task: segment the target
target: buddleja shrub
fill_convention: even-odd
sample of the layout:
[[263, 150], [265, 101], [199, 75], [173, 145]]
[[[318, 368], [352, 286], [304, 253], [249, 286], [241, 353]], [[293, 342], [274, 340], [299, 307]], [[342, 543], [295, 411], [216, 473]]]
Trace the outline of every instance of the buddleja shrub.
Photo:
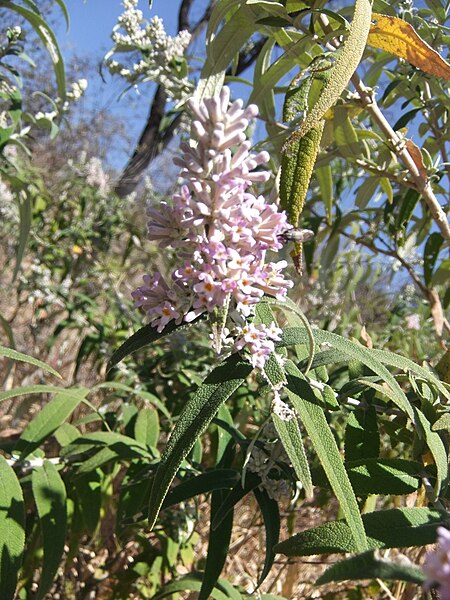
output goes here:
[[[115, 511], [119, 540], [135, 540], [140, 550], [127, 568], [109, 568], [116, 595], [124, 597], [140, 589], [144, 597], [162, 598], [187, 590], [199, 591], [199, 598], [241, 598], [246, 594], [219, 578], [230, 550], [235, 505], [249, 494], [254, 496], [265, 524], [266, 546], [257, 586], [266, 579], [277, 555], [352, 554], [329, 568], [316, 583], [375, 578], [423, 584], [426, 575], [409, 561], [380, 558], [378, 550], [423, 546], [441, 540], [440, 552], [427, 560], [428, 582], [446, 585], [445, 556], [448, 541], [445, 528], [448, 470], [448, 388], [431, 369], [396, 354], [365, 346], [327, 330], [311, 327], [301, 309], [287, 296], [294, 282], [287, 274], [287, 249], [292, 242], [294, 264], [301, 270], [301, 246], [312, 234], [297, 226], [308, 204], [307, 192], [329, 119], [335, 119], [341, 105], [331, 112], [361, 60], [373, 19], [370, 2], [357, 0], [345, 43], [332, 57], [322, 56], [313, 39], [316, 9], [302, 2], [236, 2], [231, 10], [228, 0], [217, 3], [210, 21], [206, 62], [194, 96], [185, 102], [191, 131], [176, 160], [182, 182], [170, 201], [148, 209], [150, 239], [171, 256], [173, 268], [144, 275], [144, 284], [132, 293], [137, 307], [144, 310], [149, 323], [127, 340], [110, 358], [110, 373], [127, 356], [144, 348], [151, 355], [161, 339], [207, 327], [209, 344], [215, 355], [206, 377], [184, 395], [184, 406], [175, 419], [155, 393], [137, 390], [146, 407], [127, 402], [117, 412], [100, 409], [73, 423], [66, 422], [81, 404], [91, 405], [88, 396], [108, 387], [127, 396], [135, 390], [113, 380], [88, 389], [41, 385], [4, 391], [0, 400], [34, 392], [54, 394], [0, 461], [2, 473], [1, 549], [0, 597], [13, 598], [17, 586], [22, 597], [42, 597], [50, 590], [64, 552], [67, 571], [85, 537], [95, 539], [105, 510]], [[259, 113], [272, 115], [275, 85], [296, 65], [310, 68], [312, 75], [285, 87], [283, 126], [273, 127], [273, 150], [281, 164], [278, 190], [266, 167], [271, 157], [267, 151], [252, 152], [246, 130]], [[187, 549], [181, 534], [181, 511], [187, 521], [191, 499], [209, 493], [211, 507], [208, 551], [203, 570], [177, 579], [174, 565]], [[280, 503], [296, 496], [313, 500], [319, 492], [336, 496], [341, 517], [280, 541]], [[260, 75], [247, 108], [240, 100], [232, 101], [224, 81], [226, 69], [248, 38], [260, 28], [270, 38], [255, 71]], [[235, 404], [258, 400], [259, 415], [252, 415], [260, 430], [252, 437], [234, 424]], [[7, 359], [25, 361], [57, 376], [46, 364], [9, 349], [0, 350]], [[415, 494], [415, 507], [390, 508], [389, 497]], [[283, 57], [266, 68], [275, 40], [284, 50]], [[151, 529], [164, 549], [156, 552], [144, 533]], [[52, 437], [57, 440], [57, 456], [45, 458]], [[209, 435], [207, 461], [202, 458], [202, 436]], [[350, 123], [344, 141], [357, 145]], [[302, 18], [310, 17], [312, 26], [303, 36]], [[427, 182], [420, 191], [431, 202], [433, 195]], [[90, 431], [85, 424], [98, 421], [102, 431]], [[34, 535], [25, 553], [25, 528]], [[172, 580], [157, 590], [156, 576]], [[331, 206], [324, 200], [327, 222], [332, 222]], [[159, 442], [160, 424], [171, 434]], [[322, 42], [338, 45], [336, 33]], [[133, 13], [136, 3], [130, 0], [124, 6]], [[435, 218], [444, 239], [446, 226]], [[192, 546], [185, 561], [192, 567]], [[113, 486], [120, 489], [116, 504]], [[337, 14], [334, 21], [345, 26]]]

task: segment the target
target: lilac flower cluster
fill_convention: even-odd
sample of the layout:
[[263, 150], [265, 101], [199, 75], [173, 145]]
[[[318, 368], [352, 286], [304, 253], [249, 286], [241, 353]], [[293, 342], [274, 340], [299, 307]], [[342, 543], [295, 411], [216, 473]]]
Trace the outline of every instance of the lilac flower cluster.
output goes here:
[[[173, 195], [171, 204], [163, 202], [158, 208], [148, 208], [149, 219], [148, 230], [149, 239], [157, 241], [160, 247], [174, 248], [181, 263], [167, 281], [159, 272], [151, 276], [144, 276], [144, 285], [133, 292], [136, 306], [144, 309], [151, 323], [161, 332], [169, 322], [190, 322], [202, 313], [225, 308], [234, 319], [233, 326], [240, 325], [235, 349], [240, 350], [246, 346], [254, 352], [253, 365], [260, 366], [264, 359], [273, 349], [273, 341], [279, 338], [279, 329], [243, 325], [264, 293], [282, 300], [293, 283], [284, 278], [282, 271], [287, 265], [286, 261], [266, 262], [266, 251], [278, 251], [283, 245], [280, 236], [290, 228], [285, 213], [279, 211], [275, 205], [266, 203], [262, 196], [255, 196], [249, 188], [255, 183], [268, 181], [270, 172], [256, 169], [270, 160], [267, 152], [250, 153], [250, 145], [245, 132], [251, 119], [257, 115], [257, 107], [253, 105], [244, 108], [240, 99], [230, 104], [230, 90], [224, 87], [219, 97], [208, 98], [199, 103], [190, 98], [187, 105], [192, 117], [192, 142], [181, 144], [182, 155], [173, 161], [181, 168], [180, 176], [186, 181], [179, 192]], [[229, 332], [224, 330], [224, 339]]]
[[434, 551], [428, 553], [425, 562], [423, 566], [423, 570], [428, 580], [426, 585], [427, 589], [434, 585], [439, 584], [439, 597], [443, 600], [450, 600], [450, 531], [442, 526], [437, 529], [438, 534], [437, 547]]

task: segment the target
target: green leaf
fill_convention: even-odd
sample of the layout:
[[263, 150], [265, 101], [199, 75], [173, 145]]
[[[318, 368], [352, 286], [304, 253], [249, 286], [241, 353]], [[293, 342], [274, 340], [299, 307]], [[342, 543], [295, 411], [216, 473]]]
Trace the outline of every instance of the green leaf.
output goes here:
[[64, 391], [61, 387], [48, 385], [36, 384], [37, 385], [24, 386], [13, 388], [9, 390], [4, 392], [0, 392], [0, 401], [27, 395], [35, 394], [58, 393]]
[[51, 587], [55, 575], [58, 569], [64, 550], [67, 520], [66, 505], [66, 490], [63, 482], [55, 466], [50, 461], [45, 461], [43, 467], [33, 470], [32, 477], [32, 489], [39, 517], [43, 541], [43, 560], [42, 571], [36, 596], [36, 600], [42, 599]]
[[247, 471], [240, 482], [239, 480], [224, 499], [222, 504], [217, 511], [212, 522], [212, 527], [214, 528], [219, 527], [223, 519], [225, 519], [229, 512], [233, 510], [235, 505], [249, 493], [261, 484], [261, 479], [255, 472]]
[[272, 419], [277, 432], [296, 474], [297, 478], [302, 484], [308, 499], [313, 497], [313, 488], [311, 474], [301, 435], [300, 428], [297, 419], [292, 419], [288, 421], [283, 420], [274, 413], [272, 413]]
[[[396, 405], [414, 421], [414, 413], [410, 404], [404, 393], [395, 379], [392, 375], [380, 361], [380, 352], [373, 349], [368, 349], [362, 346], [333, 333], [322, 330], [313, 330], [314, 339], [316, 344], [328, 343], [337, 350], [346, 353], [349, 357], [360, 361], [385, 381], [390, 386], [392, 393], [392, 398]], [[307, 337], [306, 331], [300, 328], [284, 328], [281, 342], [276, 345], [294, 345], [300, 343], [306, 343]]]
[[72, 388], [60, 392], [50, 401], [41, 410], [26, 426], [17, 443], [16, 449], [20, 454], [22, 459], [32, 452], [60, 426], [72, 413], [85, 398], [89, 392], [88, 388]]
[[441, 488], [446, 486], [448, 482], [448, 458], [446, 448], [439, 434], [432, 430], [431, 424], [419, 409], [415, 408], [415, 412], [417, 416], [417, 422], [420, 427], [422, 435], [432, 455], [436, 465], [437, 475], [435, 487], [435, 493], [437, 497]]
[[0, 550], [1, 554], [0, 565], [0, 599], [5, 600], [14, 600], [18, 573], [21, 566], [25, 543], [25, 508], [21, 486], [13, 469], [9, 466], [4, 457], [0, 455]]
[[379, 454], [380, 444], [376, 411], [372, 406], [365, 408], [359, 408], [348, 416], [345, 434], [345, 455], [346, 461], [368, 458], [377, 458]]
[[[176, 325], [173, 321], [167, 325], [162, 332], [158, 332], [155, 327], [149, 324], [140, 329], [124, 342], [113, 354], [107, 365], [107, 372], [109, 371], [126, 357], [131, 354], [156, 341], [178, 330], [187, 328], [205, 317], [201, 315], [191, 323], [188, 325], [184, 324]], [[105, 386], [113, 384], [108, 382]]]
[[240, 473], [234, 469], [214, 469], [183, 481], [178, 485], [171, 489], [166, 496], [162, 505], [161, 510], [194, 497], [201, 494], [205, 494], [218, 489], [232, 489], [240, 480]]
[[269, 497], [266, 491], [255, 488], [253, 492], [260, 508], [262, 513], [265, 529], [265, 559], [263, 568], [257, 583], [257, 588], [259, 588], [266, 578], [270, 571], [274, 563], [275, 555], [273, 548], [279, 541], [280, 529], [280, 517], [278, 503]]
[[24, 255], [31, 227], [32, 215], [32, 198], [30, 193], [23, 191], [19, 196], [19, 211], [20, 227], [18, 245], [16, 251], [15, 267], [13, 274], [13, 280], [15, 280], [19, 272]]
[[[362, 518], [367, 536], [368, 545], [369, 549], [423, 546], [427, 544], [435, 543], [437, 527], [446, 525], [449, 513], [435, 509], [421, 508], [402, 508], [385, 510], [364, 514]], [[349, 527], [344, 521], [333, 521], [302, 532], [278, 544], [274, 547], [275, 552], [284, 554], [288, 556], [307, 556], [316, 554], [358, 552], [357, 548]]]
[[135, 426], [135, 439], [142, 444], [150, 448], [156, 448], [159, 437], [159, 420], [156, 410], [149, 408], [145, 408], [140, 410], [137, 416]]
[[189, 452], [198, 438], [205, 430], [220, 407], [245, 380], [252, 370], [252, 366], [241, 360], [234, 354], [214, 369], [187, 403], [181, 413], [163, 454], [153, 482], [149, 507], [149, 522], [152, 529], [159, 512], [161, 505], [176, 474], [182, 462]]
[[81, 514], [86, 531], [92, 536], [95, 532], [100, 522], [102, 498], [102, 490], [99, 472], [91, 471], [83, 477], [77, 478], [74, 488], [76, 499], [77, 507]]
[[222, 87], [227, 67], [241, 48], [253, 34], [255, 26], [252, 12], [249, 7], [242, 4], [239, 8], [223, 26], [219, 32], [207, 46], [207, 55], [195, 93], [195, 98], [198, 102], [204, 97], [211, 97], [217, 95]]
[[322, 585], [333, 582], [349, 580], [353, 581], [364, 579], [375, 579], [412, 582], [420, 585], [425, 582], [426, 577], [422, 570], [408, 561], [402, 560], [389, 560], [385, 558], [376, 558], [374, 551], [369, 551], [357, 556], [342, 560], [327, 569], [323, 575], [316, 581], [316, 585]]
[[334, 492], [339, 502], [344, 515], [351, 530], [355, 545], [359, 551], [367, 550], [367, 542], [357, 502], [335, 440], [321, 407], [317, 405], [317, 400], [311, 388], [303, 375], [291, 361], [287, 361], [285, 365], [288, 382], [286, 389], [289, 399], [299, 415], [309, 436]]
[[27, 355], [12, 349], [0, 346], [0, 356], [5, 356], [10, 359], [31, 364], [43, 370], [52, 374], [60, 379], [62, 379], [61, 375], [51, 367], [45, 363], [39, 360]]
[[424, 250], [424, 261], [423, 265], [424, 275], [424, 279], [427, 286], [429, 286], [431, 281], [432, 276], [435, 264], [441, 248], [443, 244], [444, 240], [442, 236], [439, 232], [433, 232], [428, 238]]
[[91, 392], [93, 393], [98, 390], [108, 388], [119, 391], [123, 391], [141, 398], [149, 402], [153, 405], [172, 423], [172, 418], [170, 413], [162, 402], [153, 394], [140, 389], [133, 388], [124, 384], [115, 381], [103, 382], [105, 383], [98, 384], [92, 388]]
[[[163, 598], [172, 597], [176, 594], [185, 592], [188, 590], [195, 592], [199, 592], [202, 585], [202, 573], [190, 573], [190, 574], [168, 583], [156, 595], [152, 596], [152, 600], [162, 600]], [[230, 600], [230, 598], [237, 600], [241, 600], [242, 598], [240, 594], [236, 591], [236, 595], [231, 596], [227, 588], [225, 581], [219, 580], [215, 588], [210, 592], [210, 597], [216, 600]]]
[[321, 199], [324, 204], [325, 209], [326, 221], [330, 227], [332, 224], [333, 192], [332, 170], [330, 164], [315, 168], [315, 173], [320, 189]]
[[43, 18], [38, 14], [18, 4], [5, 0], [0, 0], [0, 7], [2, 7], [18, 13], [28, 21], [41, 39], [49, 54], [52, 61], [57, 83], [59, 97], [64, 100], [66, 93], [65, 74], [63, 58], [61, 53], [55, 36], [52, 30]]
[[370, 0], [356, 0], [352, 22], [350, 26], [348, 38], [344, 43], [332, 68], [332, 72], [316, 103], [306, 115], [299, 130], [299, 135], [303, 136], [320, 122], [327, 111], [336, 101], [344, 90], [360, 63], [365, 47], [371, 23], [371, 16], [372, 12]]
[[225, 494], [224, 490], [213, 490], [211, 500], [211, 522], [208, 543], [208, 549], [206, 559], [205, 569], [202, 582], [202, 586], [199, 595], [198, 600], [208, 600], [212, 591], [215, 587], [228, 555], [231, 538], [233, 522], [233, 510], [229, 511], [225, 517], [217, 528], [213, 528], [212, 524], [215, 515], [224, 500]]

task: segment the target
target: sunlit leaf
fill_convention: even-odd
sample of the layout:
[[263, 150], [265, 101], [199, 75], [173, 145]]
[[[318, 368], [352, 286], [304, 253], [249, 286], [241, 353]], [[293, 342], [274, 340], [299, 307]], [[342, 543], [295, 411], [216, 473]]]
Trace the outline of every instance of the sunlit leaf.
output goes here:
[[372, 16], [373, 21], [368, 38], [368, 44], [386, 51], [409, 62], [417, 68], [428, 74], [450, 80], [450, 64], [445, 61], [434, 49], [417, 34], [412, 25], [401, 18], [374, 13]]

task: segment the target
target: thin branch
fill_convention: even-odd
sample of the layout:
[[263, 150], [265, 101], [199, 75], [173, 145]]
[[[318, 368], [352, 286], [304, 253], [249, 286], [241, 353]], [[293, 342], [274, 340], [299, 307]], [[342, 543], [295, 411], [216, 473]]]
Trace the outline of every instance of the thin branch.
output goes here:
[[[430, 210], [431, 214], [443, 237], [447, 244], [450, 245], [450, 224], [445, 213], [440, 204], [427, 178], [422, 175], [419, 170], [405, 144], [398, 134], [392, 127], [380, 109], [374, 97], [372, 89], [366, 86], [356, 73], [352, 76], [351, 81], [357, 92], [361, 102], [373, 120], [385, 135], [399, 159], [405, 166], [414, 185], [416, 190], [422, 195]], [[332, 29], [326, 15], [320, 14], [319, 21], [325, 33], [331, 33]], [[340, 45], [339, 40], [332, 40], [330, 43], [336, 48]]]

